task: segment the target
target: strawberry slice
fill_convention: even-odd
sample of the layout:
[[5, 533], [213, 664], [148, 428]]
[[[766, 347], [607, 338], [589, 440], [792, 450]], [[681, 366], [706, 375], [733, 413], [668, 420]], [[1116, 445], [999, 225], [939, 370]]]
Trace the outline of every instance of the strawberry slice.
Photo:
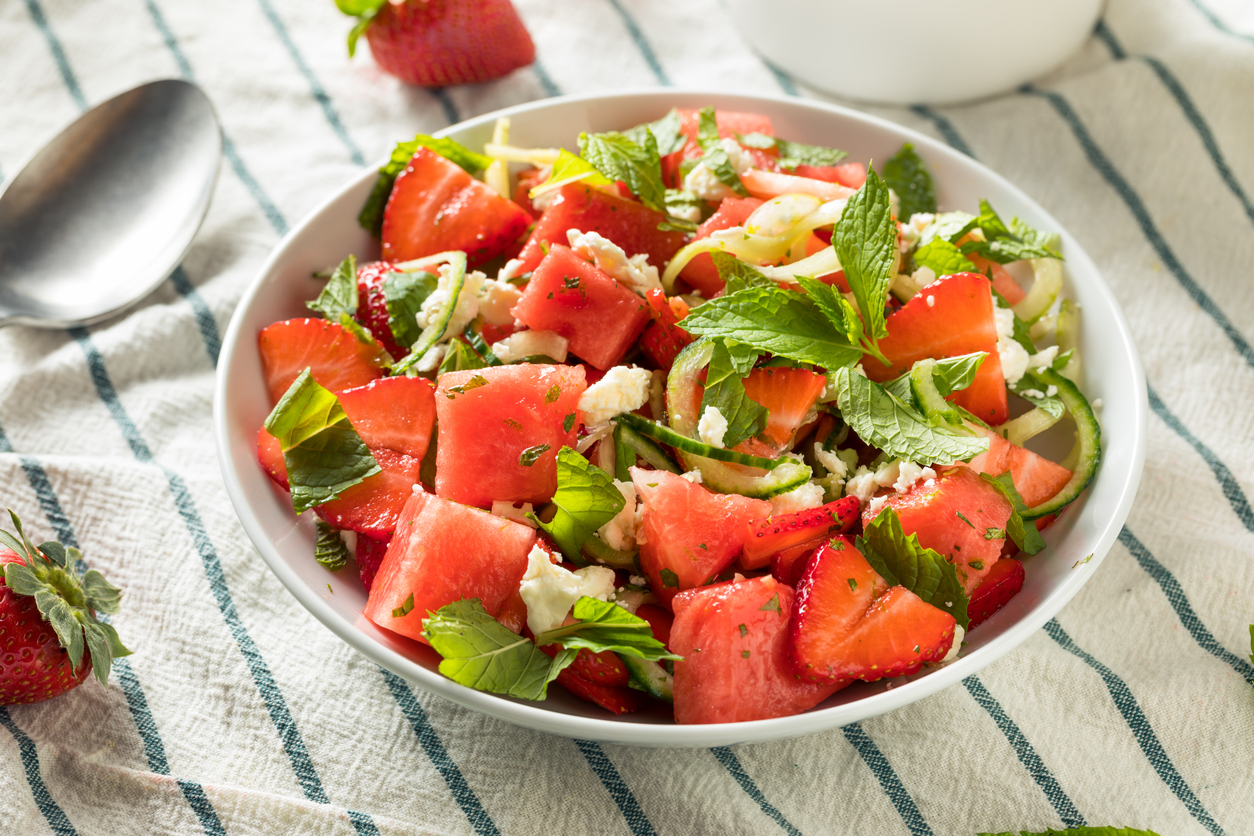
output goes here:
[[[597, 653], [582, 647], [567, 670], [588, 682], [611, 687], [626, 687], [629, 681], [629, 676], [626, 666], [612, 651], [606, 651]], [[557, 644], [549, 644], [540, 647], [541, 651], [554, 658], [562, 648]], [[574, 622], [574, 618], [567, 618], [568, 623]]]
[[915, 673], [926, 663], [940, 661], [950, 649], [954, 638], [956, 621], [952, 616], [928, 604], [903, 586], [889, 587], [849, 539], [840, 536], [815, 554], [803, 574], [793, 606], [789, 640], [792, 670], [803, 680], [835, 684], [857, 679], [869, 681]]
[[259, 429], [257, 437], [258, 460], [269, 477], [281, 488], [285, 491], [290, 491], [290, 487], [283, 452], [279, 441], [266, 430], [264, 426]]
[[358, 295], [359, 300], [356, 318], [394, 358], [400, 358], [409, 352], [397, 343], [389, 323], [389, 316], [384, 295], [383, 285], [387, 275], [395, 270], [393, 263], [385, 261], [368, 262], [360, 266], [357, 273]]
[[653, 289], [646, 292], [648, 312], [653, 321], [645, 330], [640, 339], [640, 345], [645, 354], [661, 369], [668, 370], [676, 357], [687, 345], [694, 341], [694, 337], [677, 324], [688, 314], [689, 309], [684, 300], [676, 296], [668, 298], [661, 289]]
[[366, 591], [369, 592], [391, 540], [390, 534], [386, 539], [379, 540], [366, 536], [358, 536], [356, 542], [355, 557], [361, 581]]
[[1021, 591], [1025, 578], [1025, 572], [1022, 562], [1012, 558], [1005, 558], [997, 561], [978, 587], [972, 592], [968, 606], [969, 625], [968, 630], [985, 621], [1000, 609]]
[[814, 553], [826, 543], [821, 539], [817, 541], [807, 541], [801, 544], [783, 549], [770, 557], [771, 575], [779, 581], [795, 588], [799, 583], [805, 569]]
[[479, 265], [501, 254], [522, 236], [531, 220], [527, 212], [511, 200], [505, 199], [457, 165], [425, 147], [420, 147], [406, 168], [397, 177], [385, 210], [381, 236], [383, 259], [391, 261], [404, 261], [451, 250], [465, 250], [470, 268]]
[[608, 685], [588, 680], [574, 672], [571, 666], [559, 672], [556, 681], [577, 697], [596, 704], [617, 715], [638, 711], [642, 701], [641, 692], [622, 686]]
[[272, 404], [277, 403], [303, 369], [309, 368], [314, 381], [333, 392], [364, 385], [383, 376], [384, 348], [377, 343], [363, 343], [341, 326], [321, 319], [303, 318], [274, 323], [261, 331], [258, 339], [266, 383]]
[[734, 449], [774, 458], [790, 447], [797, 432], [808, 419], [814, 417], [812, 411], [825, 387], [825, 377], [804, 369], [778, 367], [774, 368], [763, 367], [753, 370], [744, 381], [745, 392], [749, 398], [767, 409], [768, 413], [765, 429], [758, 437], [748, 440]]
[[845, 497], [815, 508], [792, 513], [771, 516], [754, 526], [737, 564], [743, 570], [762, 568], [770, 563], [773, 554], [803, 545], [812, 550], [834, 535], [846, 533], [859, 518], [859, 500], [855, 497]]
[[847, 162], [829, 166], [798, 165], [793, 173], [800, 177], [815, 179], [834, 183], [854, 189], [859, 189], [864, 185], [867, 175], [866, 167], [861, 162]]

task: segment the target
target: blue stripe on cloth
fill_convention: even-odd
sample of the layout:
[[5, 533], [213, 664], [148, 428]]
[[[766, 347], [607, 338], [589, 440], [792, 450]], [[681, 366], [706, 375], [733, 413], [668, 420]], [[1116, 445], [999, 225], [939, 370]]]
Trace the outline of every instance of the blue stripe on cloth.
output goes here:
[[560, 95], [560, 89], [553, 80], [550, 74], [537, 57], [532, 65], [532, 69], [545, 92], [546, 96], [553, 97]]
[[1171, 413], [1152, 387], [1147, 387], [1150, 406], [1155, 413], [1174, 432], [1191, 446], [1201, 456], [1213, 473], [1229, 503], [1238, 517], [1249, 531], [1254, 533], [1254, 511], [1239, 483], [1228, 467], [1219, 459], [1217, 455], [1192, 434], [1175, 415]]
[[[299, 731], [282, 694], [258, 648], [240, 619], [230, 592], [220, 560], [197, 511], [190, 491], [180, 476], [156, 460], [120, 401], [99, 352], [84, 329], [77, 328], [70, 331], [86, 357], [91, 378], [99, 396], [109, 411], [138, 461], [157, 465], [162, 470], [181, 518], [202, 560], [203, 568], [220, 611], [245, 660], [259, 692], [275, 726], [298, 782], [308, 800], [321, 804], [330, 803]], [[357, 825], [360, 836], [374, 836], [378, 832], [371, 821], [367, 826]]]
[[645, 37], [637, 22], [619, 0], [606, 0], [615, 9], [621, 18], [625, 27], [640, 53], [654, 74], [658, 82], [664, 86], [671, 86], [671, 82], [667, 76], [650, 44]]
[[462, 119], [456, 106], [446, 88], [434, 88], [430, 91], [437, 100], [443, 109], [447, 121], [451, 124], [455, 124]]
[[364, 156], [352, 139], [328, 95], [294, 43], [284, 23], [269, 0], [258, 0], [265, 15], [275, 30], [297, 68], [308, 84], [312, 95], [321, 108], [327, 121], [336, 135], [348, 150], [352, 161], [359, 166], [367, 165]]
[[718, 760], [741, 787], [758, 805], [762, 812], [776, 822], [784, 831], [792, 836], [802, 836], [801, 832], [786, 819], [775, 806], [770, 803], [753, 780], [744, 769], [738, 758], [729, 747], [717, 747], [710, 750], [714, 757]]
[[380, 668], [381, 673], [396, 702], [409, 722], [426, 755], [440, 773], [450, 791], [474, 830], [480, 836], [499, 836], [499, 830], [465, 779], [455, 761], [449, 756], [438, 735], [428, 720], [424, 710], [415, 697], [405, 680], [388, 670]]
[[996, 699], [974, 675], [963, 680], [963, 684], [976, 702], [987, 712], [1004, 735], [1022, 764], [1053, 806], [1065, 827], [1081, 827], [1087, 823], [1015, 722], [1009, 717]]
[[859, 754], [877, 779], [910, 832], [914, 836], [932, 836], [933, 832], [885, 756], [881, 752], [859, 723], [854, 723], [840, 729], [846, 738]]
[[[1161, 61], [1151, 55], [1136, 55], [1135, 57], [1147, 64], [1172, 96], [1199, 137], [1225, 185], [1242, 206], [1248, 218], [1254, 223], [1254, 205], [1237, 180], [1220, 149], [1212, 131], [1199, 110], [1180, 82]], [[1121, 60], [1127, 57], [1127, 53], [1119, 43], [1111, 29], [1102, 21], [1097, 26], [1096, 33], [1106, 44], [1116, 59]]]
[[1179, 582], [1134, 535], [1125, 525], [1121, 530], [1118, 539], [1128, 550], [1141, 567], [1158, 583], [1181, 622], [1199, 646], [1232, 668], [1248, 683], [1254, 684], [1254, 667], [1239, 656], [1229, 651], [1220, 644], [1198, 617]]
[[216, 367], [221, 348], [221, 340], [216, 320], [207, 304], [192, 284], [181, 264], [171, 273], [170, 281], [178, 293], [184, 297], [191, 306], [211, 363]]
[[1193, 6], [1208, 19], [1213, 26], [1226, 34], [1254, 43], [1254, 35], [1239, 32], [1234, 30], [1230, 27], [1199, 0], [1190, 0]]
[[763, 63], [773, 76], [777, 83], [786, 94], [792, 96], [800, 96], [799, 91], [794, 81], [790, 75], [770, 62], [763, 59]]
[[77, 832], [62, 809], [51, 796], [43, 780], [41, 773], [35, 744], [13, 721], [6, 706], [0, 706], [0, 723], [13, 737], [19, 748], [19, 752], [30, 788], [37, 807], [47, 821], [53, 832], [59, 836], [77, 836]]
[[87, 109], [87, 101], [77, 80], [69, 64], [63, 49], [58, 39], [53, 32], [43, 11], [37, 0], [26, 0], [27, 9], [34, 22], [45, 38], [65, 84], [70, 94], [81, 111]]
[[1022, 88], [1023, 92], [1045, 99], [1068, 125], [1092, 165], [1121, 198], [1136, 220], [1145, 236], [1159, 257], [1186, 292], [1224, 332], [1247, 364], [1254, 368], [1254, 351], [1246, 339], [1210, 297], [1196, 282], [1177, 258], [1152, 219], [1140, 197], [1100, 148], [1070, 105], [1060, 94], [1028, 85]]
[[599, 744], [594, 742], [576, 739], [574, 741], [591, 768], [615, 802], [634, 836], [656, 836], [656, 831], [634, 795]]
[[[287, 223], [277, 208], [245, 165], [234, 144], [224, 131], [222, 135], [223, 143], [223, 154], [227, 159], [235, 173], [260, 207], [274, 230], [281, 235], [287, 232]], [[171, 53], [185, 80], [194, 81], [195, 77], [190, 64], [160, 11], [153, 0], [145, 0], [146, 7], [167, 48]]]
[[[114, 660], [113, 666], [141, 741], [150, 769], [156, 774], [169, 775], [169, 769], [161, 736], [150, 711], [142, 687], [127, 658]], [[57, 540], [67, 547], [80, 548], [76, 536], [60, 504], [46, 472], [37, 459], [22, 454], [19, 460], [42, 510], [52, 527]], [[207, 836], [218, 836], [225, 832], [201, 785], [191, 781], [179, 780], [178, 784], [189, 804], [200, 820]], [[11, 453], [15, 452], [2, 427], [0, 427], [0, 453]], [[79, 559], [79, 572], [85, 572], [87, 568], [85, 561]]]
[[1225, 832], [1213, 819], [1180, 775], [1161, 744], [1127, 684], [1102, 663], [1076, 645], [1056, 619], [1051, 619], [1045, 626], [1046, 633], [1065, 650], [1074, 655], [1099, 674], [1119, 711], [1148, 760], [1161, 779], [1183, 804], [1193, 817], [1215, 836], [1221, 836]]
[[974, 159], [975, 155], [962, 137], [947, 118], [926, 105], [919, 104], [911, 107], [912, 112], [932, 122], [940, 133], [947, 144], [959, 151]]

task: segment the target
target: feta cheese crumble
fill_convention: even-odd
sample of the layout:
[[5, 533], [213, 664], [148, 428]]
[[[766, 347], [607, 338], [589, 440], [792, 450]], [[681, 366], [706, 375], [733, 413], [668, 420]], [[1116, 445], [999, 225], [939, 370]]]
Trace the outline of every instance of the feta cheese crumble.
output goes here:
[[846, 485], [846, 495], [857, 496], [861, 504], [866, 505], [876, 514], [882, 508], [884, 503], [877, 500], [887, 498], [874, 496], [880, 489], [890, 487], [898, 494], [908, 492], [918, 481], [934, 480], [937, 475], [933, 468], [900, 459], [893, 459], [872, 472], [868, 467], [859, 467], [853, 477], [849, 479]]
[[[734, 190], [720, 181], [715, 174], [704, 162], [700, 162], [685, 176], [683, 188], [704, 200], [715, 202], [736, 194]], [[753, 160], [733, 138], [723, 138], [719, 143], [725, 152], [732, 167], [738, 175], [753, 167]]]
[[772, 516], [794, 513], [819, 507], [824, 504], [825, 491], [822, 485], [812, 482], [807, 482], [788, 492], [769, 498]]
[[682, 473], [681, 476], [691, 483], [699, 485], [703, 483], [703, 478], [700, 469], [694, 469], [694, 470]]
[[637, 523], [636, 512], [636, 490], [633, 482], [616, 480], [612, 483], [624, 497], [624, 507], [619, 513], [599, 529], [596, 533], [609, 547], [618, 551], [629, 551], [635, 547]]
[[[452, 316], [445, 330], [445, 339], [461, 334], [467, 324], [479, 314], [479, 294], [487, 276], [478, 270], [466, 273], [463, 285], [456, 298]], [[418, 326], [424, 329], [430, 324], [431, 320], [450, 301], [453, 269], [451, 264], [444, 264], [439, 267], [439, 277], [436, 290], [424, 300], [416, 319]]]
[[527, 625], [534, 635], [561, 626], [576, 601], [585, 596], [606, 601], [615, 590], [613, 570], [602, 566], [590, 566], [571, 572], [551, 562], [549, 553], [538, 545], [532, 547], [528, 557], [528, 567], [520, 583], [519, 592], [527, 608]]
[[511, 325], [515, 320], [510, 310], [521, 300], [522, 294], [519, 289], [506, 281], [495, 279], [484, 279], [478, 293], [478, 311], [488, 323], [495, 325]]
[[965, 636], [965, 632], [961, 625], [955, 625], [955, 630], [953, 643], [949, 651], [939, 662], [943, 663], [951, 661], [958, 657], [962, 642]]
[[515, 333], [493, 344], [490, 350], [504, 363], [509, 364], [530, 356], [542, 355], [550, 357], [558, 363], [565, 362], [568, 351], [568, 340], [555, 332], [524, 330]]
[[604, 272], [641, 296], [648, 290], [662, 288], [657, 268], [649, 264], [647, 255], [643, 254], [628, 257], [623, 249], [594, 231], [582, 232], [576, 229], [569, 229], [567, 235], [571, 249], [577, 254], [593, 263]]
[[607, 424], [615, 416], [638, 409], [648, 401], [653, 376], [651, 371], [635, 367], [615, 366], [605, 373], [602, 379], [588, 387], [578, 400], [578, 409], [585, 414], [585, 425], [590, 428]]
[[719, 409], [713, 406], [707, 406], [702, 415], [698, 424], [698, 437], [704, 443], [721, 449], [724, 445], [724, 439], [729, 426], [727, 421]]
[[526, 516], [533, 512], [533, 505], [529, 503], [522, 503], [520, 507], [511, 501], [493, 501], [490, 511], [491, 514], [525, 525], [534, 529], [538, 525]]

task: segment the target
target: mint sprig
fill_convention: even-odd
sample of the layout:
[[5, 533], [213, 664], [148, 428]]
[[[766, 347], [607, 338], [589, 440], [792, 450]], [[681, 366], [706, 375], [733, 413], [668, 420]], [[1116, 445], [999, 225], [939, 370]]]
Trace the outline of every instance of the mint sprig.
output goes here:
[[748, 134], [738, 134], [737, 139], [743, 146], [762, 150], [777, 149], [779, 153], [779, 165], [783, 168], [791, 171], [802, 165], [821, 167], [832, 166], [849, 156], [847, 152], [839, 149], [784, 140], [758, 133]]
[[1023, 520], [1022, 513], [1028, 510], [1021, 495], [1015, 487], [1012, 474], [1008, 471], [995, 477], [985, 473], [980, 474], [982, 479], [997, 489], [1012, 506], [1012, 513], [1006, 524], [1006, 533], [1020, 549], [1029, 555], [1035, 555], [1047, 545], [1033, 522]]
[[958, 460], [968, 461], [989, 448], [989, 439], [960, 434], [943, 426], [935, 426], [905, 402], [882, 386], [847, 368], [841, 368], [828, 374], [828, 392], [833, 395], [845, 421], [863, 441], [882, 450], [889, 458], [900, 458], [923, 465], [950, 464]]
[[903, 221], [908, 220], [916, 213], [935, 213], [937, 208], [935, 195], [931, 177], [924, 162], [914, 150], [912, 144], [906, 142], [899, 151], [884, 164], [883, 171], [883, 179], [897, 195], [900, 201], [900, 217]]
[[746, 395], [743, 381], [752, 369], [759, 353], [746, 345], [719, 339], [715, 341], [708, 368], [700, 410], [702, 415], [709, 406], [718, 409], [728, 424], [721, 446], [729, 449], [764, 430], [768, 411]]
[[673, 108], [663, 117], [655, 121], [635, 126], [622, 132], [642, 148], [646, 143], [645, 134], [649, 133], [654, 137], [659, 155], [664, 157], [683, 149], [687, 142], [688, 136], [682, 131], [682, 121], [677, 110]]
[[337, 571], [345, 565], [350, 555], [346, 545], [339, 532], [324, 521], [318, 520], [316, 527], [317, 535], [315, 543], [315, 561], [331, 571]]
[[879, 359], [883, 359], [875, 347], [877, 340], [887, 335], [885, 304], [888, 288], [891, 282], [898, 231], [891, 215], [889, 188], [871, 169], [865, 183], [848, 201], [834, 229], [832, 242], [861, 315], [865, 335], [863, 348]]
[[704, 153], [701, 161], [716, 177], [719, 181], [731, 189], [739, 196], [747, 197], [748, 193], [731, 162], [726, 150], [722, 146], [714, 108], [708, 107], [698, 111], [698, 123], [697, 140]]
[[308, 308], [319, 313], [330, 322], [339, 322], [343, 313], [351, 317], [355, 315], [359, 304], [356, 274], [356, 257], [350, 254], [336, 268], [316, 299], [305, 302]]
[[[413, 140], [399, 143], [392, 152], [389, 161], [379, 169], [378, 178], [358, 217], [359, 224], [376, 237], [380, 236], [384, 211], [397, 176], [403, 171], [420, 147], [425, 147], [444, 157], [473, 175], [489, 166], [492, 161], [490, 157], [471, 151], [454, 140], [419, 134]], [[337, 5], [347, 14], [373, 16], [376, 9], [384, 4], [380, 0], [337, 0]], [[359, 24], [350, 35], [350, 56], [357, 36], [364, 29], [364, 24]], [[366, 11], [367, 6], [375, 7]]]
[[623, 181], [644, 205], [661, 212], [666, 212], [665, 185], [662, 180], [657, 142], [652, 133], [645, 133], [640, 144], [620, 132], [593, 133], [581, 133], [579, 137], [580, 156], [611, 181]]
[[665, 646], [655, 638], [648, 622], [613, 603], [584, 596], [575, 603], [572, 612], [575, 623], [543, 632], [534, 638], [538, 647], [556, 642], [566, 648], [581, 648], [596, 653], [609, 651], [639, 658], [647, 661], [678, 660], [683, 658], [669, 652]]
[[903, 586], [928, 603], [952, 615], [964, 630], [969, 626], [968, 599], [955, 567], [936, 551], [920, 546], [917, 534], [905, 535], [899, 518], [892, 507], [885, 507], [856, 540], [855, 545], [875, 570], [891, 586]]
[[937, 236], [918, 247], [912, 256], [917, 267], [928, 267], [939, 277], [962, 272], [978, 272], [976, 267], [957, 246], [944, 238]]
[[383, 291], [385, 306], [389, 315], [389, 327], [398, 345], [407, 349], [412, 347], [420, 338], [422, 331], [417, 324], [416, 317], [420, 313], [422, 304], [438, 287], [438, 276], [426, 271], [391, 272], [384, 278]]
[[1034, 229], [1015, 216], [1008, 227], [987, 200], [981, 200], [980, 206], [981, 210], [978, 222], [986, 241], [970, 241], [960, 245], [964, 254], [976, 253], [999, 264], [1004, 264], [1019, 260], [1033, 258], [1049, 258], [1062, 259], [1061, 255], [1052, 245], [1055, 238], [1054, 234]]
[[531, 515], [532, 520], [553, 539], [566, 558], [577, 565], [586, 565], [587, 561], [582, 557], [581, 550], [585, 541], [623, 509], [625, 502], [621, 492], [615, 487], [611, 476], [589, 462], [571, 447], [561, 447], [556, 458], [557, 488], [552, 500], [558, 511], [550, 523]]
[[335, 395], [317, 383], [306, 368], [296, 379], [264, 422], [265, 429], [278, 440], [284, 454], [294, 511], [300, 513], [332, 500], [381, 470], [365, 444], [350, 423]]
[[740, 260], [729, 253], [715, 250], [709, 253], [722, 280], [725, 284], [725, 295], [734, 293], [747, 287], [777, 287], [776, 283], [764, 275], [754, 267]]
[[561, 149], [558, 158], [551, 166], [549, 178], [543, 183], [530, 190], [533, 197], [570, 183], [581, 182], [595, 186], [609, 185], [614, 182], [600, 173], [591, 163], [565, 149]]

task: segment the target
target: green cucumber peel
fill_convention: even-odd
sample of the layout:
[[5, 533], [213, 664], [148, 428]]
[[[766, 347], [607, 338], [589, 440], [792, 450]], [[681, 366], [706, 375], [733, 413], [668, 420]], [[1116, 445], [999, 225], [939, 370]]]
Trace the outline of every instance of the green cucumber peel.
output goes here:
[[[615, 430], [625, 446], [633, 450], [634, 454], [656, 469], [678, 474], [684, 472], [659, 444], [623, 423], [617, 423]], [[631, 478], [629, 473], [627, 478], [618, 477], [622, 481], [627, 481]]]
[[688, 437], [658, 423], [631, 413], [616, 416], [613, 420], [634, 430], [641, 434], [686, 453], [720, 462], [758, 468], [769, 472], [789, 461], [786, 457], [771, 459], [751, 455], [712, 446]]
[[422, 331], [408, 354], [393, 367], [392, 374], [397, 375], [405, 372], [419, 362], [421, 358], [443, 338], [453, 317], [459, 297], [465, 283], [467, 260], [465, 252], [451, 251], [424, 258], [419, 262], [423, 267], [446, 263], [450, 265], [448, 298], [443, 306], [430, 317], [428, 326]]
[[1087, 399], [1073, 382], [1052, 368], [1034, 370], [1028, 373], [1040, 388], [1046, 389], [1051, 385], [1056, 387], [1057, 395], [1076, 424], [1076, 444], [1071, 456], [1076, 462], [1070, 479], [1054, 497], [1023, 512], [1024, 520], [1033, 520], [1056, 513], [1079, 496], [1094, 478], [1102, 457], [1100, 426]]

